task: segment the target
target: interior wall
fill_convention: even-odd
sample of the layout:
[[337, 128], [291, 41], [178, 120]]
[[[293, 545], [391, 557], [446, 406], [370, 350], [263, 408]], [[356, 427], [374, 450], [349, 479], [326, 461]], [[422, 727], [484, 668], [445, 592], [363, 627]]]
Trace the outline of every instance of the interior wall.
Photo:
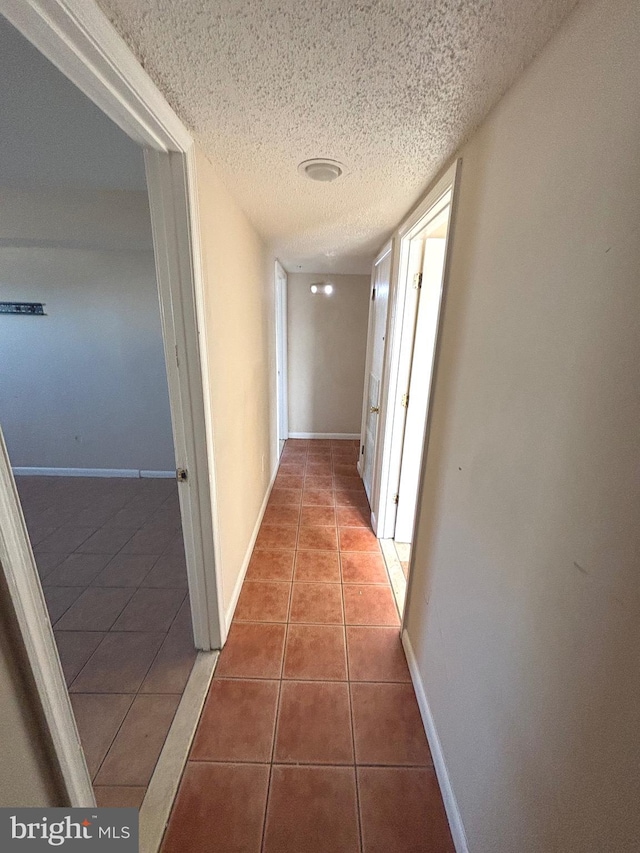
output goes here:
[[18, 633], [8, 591], [3, 580], [0, 584], [0, 807], [41, 807], [64, 806], [68, 801], [63, 791], [49, 754], [50, 747], [44, 734], [45, 729], [35, 710], [39, 705], [35, 689], [25, 674], [28, 670], [28, 665], [24, 659], [25, 651]]
[[462, 150], [462, 174], [428, 452], [406, 624], [472, 853], [591, 853], [635, 851], [640, 835], [640, 739], [640, 572], [640, 447], [637, 436], [640, 419], [640, 191], [640, 7], [635, 0], [620, 0], [613, 9], [607, 0], [581, 2], [557, 35]]
[[[293, 273], [288, 275], [288, 353], [289, 431], [293, 434], [359, 434], [361, 425], [369, 304], [371, 280], [369, 275], [329, 275]], [[334, 289], [330, 297], [320, 292], [313, 295], [309, 287], [315, 282], [331, 283]]]
[[214, 456], [224, 607], [230, 621], [260, 512], [277, 462], [274, 451], [275, 437], [274, 259], [251, 224], [220, 180], [212, 165], [202, 151], [197, 151], [197, 176], [205, 290], [205, 317], [211, 391], [210, 410], [215, 439]]
[[4, 188], [0, 205], [0, 300], [45, 302], [46, 316], [0, 316], [0, 417], [13, 466], [23, 467], [168, 470], [175, 468], [168, 393], [148, 204], [147, 192], [114, 190], [21, 190]]

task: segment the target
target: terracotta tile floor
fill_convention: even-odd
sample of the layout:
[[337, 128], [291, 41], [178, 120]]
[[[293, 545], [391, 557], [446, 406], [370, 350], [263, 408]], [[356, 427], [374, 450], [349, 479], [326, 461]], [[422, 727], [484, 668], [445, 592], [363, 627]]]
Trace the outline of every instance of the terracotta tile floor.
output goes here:
[[388, 853], [451, 853], [453, 846], [399, 635], [399, 621], [381, 553], [369, 525], [369, 509], [356, 469], [357, 443], [341, 441], [289, 441], [286, 447], [229, 634], [201, 718], [162, 847], [163, 853]]
[[173, 480], [99, 478], [17, 477], [18, 488], [80, 734], [99, 806], [140, 806], [195, 660], [176, 484]]

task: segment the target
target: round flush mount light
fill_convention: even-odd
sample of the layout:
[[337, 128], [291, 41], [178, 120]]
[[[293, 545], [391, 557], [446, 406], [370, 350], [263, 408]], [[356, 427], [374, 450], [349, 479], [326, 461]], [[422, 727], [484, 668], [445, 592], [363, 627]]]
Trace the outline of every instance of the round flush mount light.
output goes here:
[[333, 292], [333, 286], [330, 284], [326, 284], [324, 288], [324, 291], [326, 295], [331, 295]]
[[345, 173], [346, 167], [338, 161], [324, 158], [315, 158], [301, 162], [298, 167], [298, 170], [301, 175], [315, 181], [324, 182], [330, 182], [335, 180], [340, 177]]

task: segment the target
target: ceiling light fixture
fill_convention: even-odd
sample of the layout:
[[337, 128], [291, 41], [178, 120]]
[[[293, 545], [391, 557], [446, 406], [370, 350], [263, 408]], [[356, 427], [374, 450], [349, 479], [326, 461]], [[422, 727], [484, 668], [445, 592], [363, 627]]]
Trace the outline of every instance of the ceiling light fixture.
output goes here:
[[335, 180], [344, 174], [345, 170], [345, 166], [338, 161], [324, 158], [315, 158], [304, 161], [298, 165], [298, 170], [300, 174], [312, 180], [322, 182], [330, 182]]
[[326, 295], [331, 295], [334, 289], [332, 284], [323, 282], [319, 282], [311, 284], [310, 288], [311, 294], [316, 294], [322, 292]]

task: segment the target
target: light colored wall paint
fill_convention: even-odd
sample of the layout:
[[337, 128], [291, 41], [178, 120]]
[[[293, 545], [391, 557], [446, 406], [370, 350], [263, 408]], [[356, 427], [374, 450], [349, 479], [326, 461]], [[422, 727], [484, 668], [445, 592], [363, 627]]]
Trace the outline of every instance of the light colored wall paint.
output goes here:
[[0, 201], [0, 300], [46, 302], [47, 317], [0, 316], [0, 416], [13, 466], [172, 470], [175, 464], [147, 194], [134, 191], [24, 191], [4, 189]]
[[637, 849], [640, 832], [639, 724], [640, 720], [640, 498], [638, 425], [640, 421], [640, 236], [640, 111], [640, 7], [635, 0], [598, 1], [581, 3], [563, 28], [462, 151], [462, 179], [426, 470], [407, 623], [472, 853], [621, 853]]
[[50, 757], [50, 747], [44, 734], [45, 728], [36, 711], [39, 705], [35, 689], [25, 674], [30, 670], [14, 618], [9, 594], [3, 582], [0, 586], [0, 807], [42, 807], [67, 805]]
[[[304, 273], [288, 275], [288, 354], [289, 388], [289, 430], [293, 433], [359, 433], [362, 409], [370, 285], [370, 275], [325, 275]], [[310, 285], [315, 282], [333, 283], [334, 291], [330, 296], [310, 293]]]
[[274, 457], [275, 427], [274, 262], [257, 233], [220, 180], [206, 156], [200, 150], [197, 154], [197, 179], [205, 287], [205, 315], [211, 388], [210, 407], [215, 442], [214, 453], [223, 593], [225, 612], [232, 605], [234, 592], [246, 562], [254, 531], [276, 462]]

